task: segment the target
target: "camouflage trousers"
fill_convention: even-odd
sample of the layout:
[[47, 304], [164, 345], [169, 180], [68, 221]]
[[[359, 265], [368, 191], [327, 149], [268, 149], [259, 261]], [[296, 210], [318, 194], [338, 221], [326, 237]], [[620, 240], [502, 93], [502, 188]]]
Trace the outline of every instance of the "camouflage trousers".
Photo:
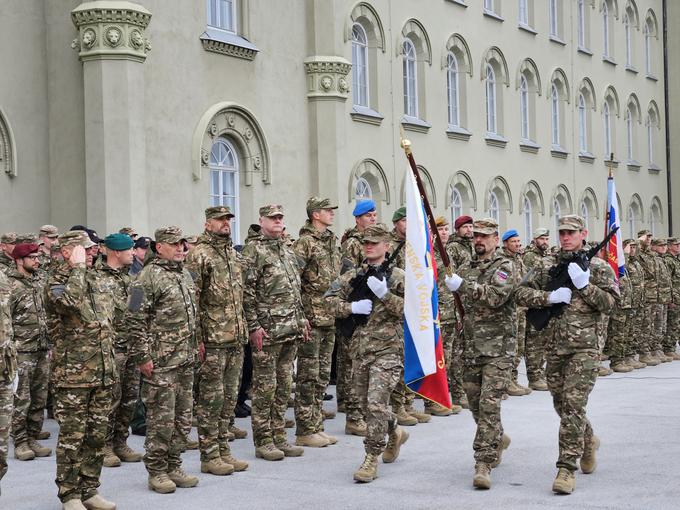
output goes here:
[[330, 377], [332, 356], [335, 339], [335, 331], [333, 327], [322, 328], [313, 326], [310, 340], [299, 344], [297, 351], [297, 365], [295, 403], [296, 436], [303, 436], [323, 431], [323, 422], [322, 409], [323, 399]]
[[365, 417], [367, 426], [367, 432], [364, 443], [366, 453], [380, 455], [385, 450], [387, 443], [387, 434], [396, 428], [397, 422], [396, 417], [390, 407], [390, 398], [399, 381], [403, 379], [403, 354], [395, 354], [380, 355], [370, 354], [362, 357], [355, 366], [355, 385]]
[[8, 451], [8, 444], [11, 426], [13, 399], [13, 383], [0, 380], [0, 480], [6, 474], [8, 467], [7, 461]]
[[637, 354], [641, 354], [646, 351], [643, 350], [645, 345], [643, 329], [645, 310], [643, 307], [633, 307], [631, 314], [631, 327], [629, 333], [630, 337], [627, 343], [628, 349], [627, 356], [633, 356]]
[[230, 454], [230, 447], [228, 442], [229, 428], [236, 404], [243, 363], [244, 349], [242, 343], [235, 343], [222, 348], [206, 348], [205, 360], [198, 371], [198, 385], [199, 389], [196, 409], [199, 443], [202, 461]]
[[56, 451], [57, 472], [55, 481], [58, 487], [58, 497], [64, 503], [72, 499], [80, 499], [85, 500], [97, 494], [103, 462], [103, 449], [105, 445], [112, 394], [112, 386], [101, 386], [92, 388], [78, 388], [54, 387], [55, 406], [54, 411], [55, 417], [60, 427]]
[[336, 331], [337, 353], [336, 374], [336, 396], [338, 403], [342, 402], [345, 408], [346, 417], [347, 421], [355, 422], [363, 419], [361, 407], [354, 384], [354, 370], [356, 351], [353, 347], [351, 339], [347, 339], [343, 335]]
[[554, 408], [560, 418], [559, 439], [559, 457], [556, 464], [558, 468], [565, 468], [574, 472], [577, 468], [577, 461], [583, 455], [584, 441], [592, 439], [593, 431], [591, 425], [586, 416], [586, 408], [589, 395], [593, 388], [598, 375], [598, 371], [600, 364], [598, 352], [589, 352], [585, 351], [567, 355], [549, 355], [547, 359], [546, 373], [548, 386], [553, 399]]
[[674, 304], [668, 306], [667, 321], [667, 330], [665, 340], [663, 347], [664, 352], [675, 352], [680, 335], [680, 304]]
[[253, 366], [251, 419], [255, 447], [259, 447], [269, 443], [282, 441], [286, 439], [285, 424], [285, 413], [291, 391], [293, 367], [293, 363], [296, 352], [296, 345], [299, 339], [292, 338], [283, 342], [263, 346], [261, 351], [253, 350], [252, 357]]
[[140, 386], [140, 374], [138, 366], [128, 357], [127, 353], [121, 352], [116, 352], [115, 357], [116, 365], [119, 376], [117, 381], [113, 386], [113, 396], [111, 412], [109, 418], [109, 424], [107, 438], [107, 445], [112, 446], [125, 444], [129, 435], [129, 428], [139, 396]]
[[501, 408], [502, 396], [506, 391], [512, 375], [513, 358], [482, 358], [473, 364], [465, 363], [464, 368], [464, 387], [468, 400], [469, 408], [477, 425], [476, 434], [473, 443], [474, 457], [477, 462], [490, 463], [496, 462], [502, 439], [503, 429], [501, 421]]
[[415, 397], [415, 393], [407, 387], [404, 381], [403, 369], [402, 373], [396, 386], [390, 398], [390, 404], [394, 412], [398, 413], [401, 408], [411, 408]]
[[516, 336], [516, 352], [513, 363], [512, 376], [513, 379], [516, 383], [518, 379], [518, 367], [526, 352], [525, 347], [525, 342], [527, 325], [526, 320], [526, 308], [518, 307], [516, 310], [516, 321], [517, 325]]
[[453, 404], [458, 404], [465, 395], [463, 384], [463, 338], [462, 333], [456, 332], [456, 322], [451, 323], [445, 323], [441, 325], [441, 329], [444, 340], [445, 364], [446, 362], [450, 394], [451, 394]]
[[656, 337], [654, 333], [654, 321], [655, 311], [658, 310], [658, 304], [654, 303], [655, 304], [644, 304], [642, 310], [642, 325], [641, 332], [642, 334], [640, 339], [641, 345], [641, 354], [647, 354], [661, 348], [656, 345]]
[[46, 350], [32, 352], [17, 352], [18, 385], [14, 395], [14, 409], [12, 417], [12, 435], [15, 446], [26, 442], [30, 439], [36, 439], [42, 428], [47, 397], [49, 377], [49, 366], [50, 362]]
[[194, 373], [193, 363], [186, 363], [178, 367], [155, 369], [150, 379], [143, 378], [141, 394], [143, 403], [146, 407], [146, 433], [144, 463], [149, 474], [156, 475], [169, 472], [181, 466], [181, 454], [186, 448], [187, 437], [191, 429], [192, 421], [192, 407], [193, 403], [192, 392]]
[[632, 309], [617, 309], [611, 315], [609, 321], [608, 333], [605, 352], [609, 356], [611, 364], [619, 363], [623, 361], [629, 354], [630, 349], [628, 344], [631, 339], [631, 333], [633, 316]]
[[663, 304], [656, 304], [653, 308], [652, 326], [653, 340], [655, 348], [654, 350], [658, 350], [663, 351], [666, 340], [667, 326], [667, 305]]
[[531, 383], [545, 379], [545, 342], [546, 336], [543, 331], [538, 331], [527, 322], [526, 327], [525, 346], [524, 351], [527, 374], [528, 381]]

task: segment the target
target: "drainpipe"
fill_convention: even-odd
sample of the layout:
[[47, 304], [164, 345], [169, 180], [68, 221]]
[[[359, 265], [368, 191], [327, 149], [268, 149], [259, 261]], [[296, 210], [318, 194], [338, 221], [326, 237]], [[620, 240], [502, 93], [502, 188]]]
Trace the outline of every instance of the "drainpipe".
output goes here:
[[669, 106], [669, 87], [668, 64], [668, 39], [667, 0], [662, 0], [663, 36], [663, 54], [664, 76], [664, 103], [665, 125], [666, 174], [667, 184], [667, 199], [668, 221], [668, 227], [669, 235], [673, 235], [672, 196], [671, 162], [670, 139]]

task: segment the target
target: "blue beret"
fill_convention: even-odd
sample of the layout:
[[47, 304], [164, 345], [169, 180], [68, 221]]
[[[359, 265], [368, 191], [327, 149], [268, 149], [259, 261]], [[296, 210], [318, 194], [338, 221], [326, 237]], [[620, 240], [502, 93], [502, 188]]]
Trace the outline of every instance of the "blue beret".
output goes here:
[[505, 232], [502, 236], [502, 241], [505, 241], [511, 238], [515, 237], [519, 237], [519, 233], [514, 229], [510, 229]]
[[126, 234], [116, 233], [107, 236], [104, 241], [106, 248], [116, 251], [122, 251], [130, 249], [134, 246], [134, 242], [130, 236]]
[[364, 200], [357, 202], [352, 214], [356, 217], [361, 216], [369, 212], [376, 210], [376, 205], [374, 201], [369, 199], [370, 200]]

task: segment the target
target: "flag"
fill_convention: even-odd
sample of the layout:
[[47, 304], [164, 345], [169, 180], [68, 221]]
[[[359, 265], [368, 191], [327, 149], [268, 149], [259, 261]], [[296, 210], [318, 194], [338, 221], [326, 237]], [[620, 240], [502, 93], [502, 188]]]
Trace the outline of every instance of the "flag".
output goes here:
[[608, 235], [616, 226], [620, 229], [612, 236], [606, 249], [607, 257], [607, 261], [614, 271], [617, 279], [624, 275], [625, 265], [625, 258], [622, 243], [622, 237], [620, 227], [620, 212], [618, 209], [618, 203], [614, 179], [611, 175], [608, 179], [607, 192], [607, 210], [605, 230], [606, 229], [605, 235]]
[[418, 192], [416, 181], [413, 173], [409, 170], [406, 179], [406, 190], [407, 226], [405, 249], [406, 265], [404, 303], [404, 381], [410, 389], [425, 398], [451, 409], [451, 403], [439, 321], [438, 298], [436, 282], [437, 275], [430, 232], [422, 200]]

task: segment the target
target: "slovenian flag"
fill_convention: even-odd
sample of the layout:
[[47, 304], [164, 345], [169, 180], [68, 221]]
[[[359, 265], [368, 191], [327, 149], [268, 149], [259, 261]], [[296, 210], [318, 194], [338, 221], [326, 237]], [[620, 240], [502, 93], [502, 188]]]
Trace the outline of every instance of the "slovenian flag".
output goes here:
[[436, 286], [437, 276], [430, 231], [422, 201], [418, 191], [414, 175], [409, 170], [406, 179], [406, 194], [407, 226], [405, 252], [404, 339], [405, 350], [404, 359], [404, 381], [410, 389], [425, 398], [451, 409], [451, 403], [441, 335], [439, 325], [438, 295]]
[[[613, 269], [617, 279], [624, 275], [625, 267], [625, 260], [622, 243], [621, 230], [618, 230], [611, 238], [606, 249], [607, 257], [607, 261]], [[618, 203], [614, 179], [611, 175], [608, 179], [607, 194], [607, 207], [606, 230], [605, 235], [607, 235], [616, 227], [620, 228], [620, 212], [618, 208]]]

